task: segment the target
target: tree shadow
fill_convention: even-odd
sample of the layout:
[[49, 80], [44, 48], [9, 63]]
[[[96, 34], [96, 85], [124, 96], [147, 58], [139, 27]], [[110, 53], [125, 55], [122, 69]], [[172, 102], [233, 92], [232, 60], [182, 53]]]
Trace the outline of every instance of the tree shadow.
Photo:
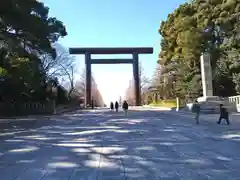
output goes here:
[[44, 180], [53, 178], [58, 179], [68, 179], [73, 180], [81, 178], [86, 179], [155, 179], [159, 178], [166, 179], [185, 179], [189, 178], [202, 179], [210, 177], [223, 177], [227, 176], [230, 179], [239, 174], [237, 170], [239, 163], [239, 154], [233, 151], [240, 146], [233, 140], [233, 136], [224, 136], [229, 130], [217, 131], [213, 133], [205, 125], [197, 126], [188, 119], [179, 117], [168, 112], [146, 111], [131, 110], [128, 116], [124, 116], [122, 112], [116, 113], [105, 111], [90, 111], [82, 113], [70, 113], [63, 116], [58, 116], [52, 117], [50, 124], [33, 129], [23, 131], [17, 130], [2, 136], [1, 140], [0, 163], [0, 173], [4, 175], [3, 179], [15, 178], [22, 179], [33, 178], [31, 179], [41, 178]]

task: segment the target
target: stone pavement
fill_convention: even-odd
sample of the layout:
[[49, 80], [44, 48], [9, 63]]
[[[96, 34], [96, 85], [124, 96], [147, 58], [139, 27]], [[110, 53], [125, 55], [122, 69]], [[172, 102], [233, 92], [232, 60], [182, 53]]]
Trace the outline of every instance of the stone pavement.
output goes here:
[[239, 124], [234, 122], [231, 126], [223, 125], [217, 125], [214, 121], [206, 120], [202, 117], [201, 125], [196, 125], [192, 119], [192, 116], [179, 113], [158, 111], [153, 111], [145, 109], [137, 109], [130, 111], [128, 117], [124, 117], [122, 112], [116, 113], [101, 109], [94, 111], [78, 112], [50, 117], [49, 122], [41, 126], [35, 126], [31, 128], [25, 128], [18, 126], [14, 128], [6, 128], [0, 134], [0, 180], [129, 180], [165, 180], [199, 180], [211, 179], [222, 180], [235, 180], [240, 179], [240, 174], [239, 170], [240, 162], [240, 155], [238, 151], [240, 148], [240, 128]]

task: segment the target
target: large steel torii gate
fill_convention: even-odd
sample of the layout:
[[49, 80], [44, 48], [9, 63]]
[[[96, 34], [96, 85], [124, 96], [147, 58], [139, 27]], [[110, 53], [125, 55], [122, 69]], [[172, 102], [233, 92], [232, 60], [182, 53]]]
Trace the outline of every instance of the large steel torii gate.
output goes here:
[[[137, 48], [69, 48], [69, 53], [72, 54], [78, 55], [80, 54], [84, 54], [85, 56], [86, 74], [86, 88], [85, 86], [86, 92], [85, 102], [88, 107], [91, 103], [92, 98], [91, 91], [91, 64], [133, 64], [133, 75], [134, 79], [135, 105], [140, 107], [141, 103], [141, 93], [140, 88], [139, 67], [139, 54], [152, 54], [153, 52], [153, 48], [145, 47], [139, 47]], [[132, 54], [132, 58], [130, 59], [92, 59], [91, 56], [93, 54]]]

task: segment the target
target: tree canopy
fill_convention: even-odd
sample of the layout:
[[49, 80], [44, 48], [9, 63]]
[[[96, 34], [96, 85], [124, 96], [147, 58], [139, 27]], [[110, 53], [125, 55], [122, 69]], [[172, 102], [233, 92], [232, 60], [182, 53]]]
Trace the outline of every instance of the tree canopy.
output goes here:
[[42, 55], [50, 55], [54, 60], [57, 56], [56, 49], [52, 44], [56, 42], [59, 38], [67, 35], [66, 29], [62, 22], [55, 18], [48, 16], [49, 10], [43, 3], [35, 0], [17, 0], [13, 1], [3, 1], [0, 5], [0, 88], [0, 100], [8, 100], [41, 100], [45, 99], [47, 95], [45, 91], [47, 84], [47, 71], [43, 68], [41, 59]]
[[165, 84], [171, 84], [173, 89], [178, 96], [186, 98], [187, 97], [197, 97], [202, 95], [200, 63], [200, 57], [202, 53], [207, 52], [211, 54], [211, 62], [213, 74], [213, 81], [214, 95], [219, 96], [230, 96], [240, 92], [240, 43], [240, 27], [239, 23], [240, 17], [240, 0], [225, 0], [221, 1], [217, 0], [194, 0], [189, 3], [182, 4], [172, 13], [168, 15], [167, 20], [162, 22], [159, 31], [162, 38], [161, 41], [161, 48], [158, 62], [161, 66], [161, 75], [166, 79]]

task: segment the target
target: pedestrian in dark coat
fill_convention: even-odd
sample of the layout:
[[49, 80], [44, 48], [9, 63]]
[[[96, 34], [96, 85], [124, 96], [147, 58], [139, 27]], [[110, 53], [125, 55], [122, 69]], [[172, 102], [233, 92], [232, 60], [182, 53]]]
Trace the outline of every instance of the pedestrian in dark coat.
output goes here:
[[230, 124], [229, 118], [229, 114], [227, 110], [228, 109], [224, 107], [223, 104], [220, 104], [220, 116], [218, 121], [217, 124], [220, 124], [222, 119], [225, 119], [228, 125]]
[[115, 105], [116, 112], [118, 112], [119, 106], [118, 102], [116, 100]]
[[91, 100], [91, 106], [93, 110], [94, 108], [94, 102], [95, 101]]
[[111, 101], [110, 106], [111, 111], [113, 111], [114, 107], [113, 101], [112, 103]]
[[193, 106], [192, 111], [194, 114], [195, 112], [195, 118], [196, 124], [199, 124], [200, 108], [200, 105], [197, 100], [196, 100]]
[[122, 107], [122, 108], [124, 112], [125, 116], [127, 116], [128, 112], [128, 105], [127, 101], [124, 101]]

